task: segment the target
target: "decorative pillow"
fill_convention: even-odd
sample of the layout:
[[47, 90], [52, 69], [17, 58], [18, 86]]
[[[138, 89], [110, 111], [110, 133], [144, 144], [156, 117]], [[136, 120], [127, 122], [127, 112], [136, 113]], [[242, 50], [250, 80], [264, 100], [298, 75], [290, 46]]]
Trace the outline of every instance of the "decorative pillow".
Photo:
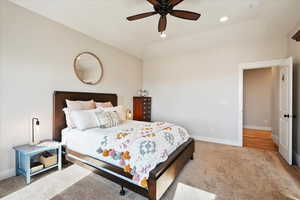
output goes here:
[[[96, 113], [97, 110], [93, 109], [95, 110], [72, 110], [70, 113], [71, 121], [73, 121], [77, 129], [82, 130], [90, 129], [91, 128], [95, 128], [99, 126], [99, 124], [95, 113]], [[102, 112], [101, 110], [100, 112]]]
[[67, 107], [72, 110], [86, 110], [95, 109], [96, 107], [96, 102], [95, 104], [94, 100], [86, 101], [76, 101], [66, 100]]
[[112, 103], [110, 102], [96, 102], [96, 107], [99, 108], [99, 107], [102, 108], [113, 107]]
[[96, 117], [97, 117], [100, 128], [109, 128], [114, 127], [120, 124], [121, 124], [121, 120], [117, 112], [115, 111], [97, 111], [96, 113], [95, 111]]
[[70, 110], [68, 108], [64, 108], [63, 111], [65, 115], [67, 127], [72, 128], [72, 129], [75, 128], [76, 128], [76, 127], [74, 123], [71, 118], [70, 114]]
[[113, 107], [99, 108], [102, 109], [104, 111], [108, 111], [113, 112], [113, 111], [117, 112], [119, 116], [122, 121], [126, 121], [127, 119], [127, 110], [124, 106], [120, 105], [120, 106]]

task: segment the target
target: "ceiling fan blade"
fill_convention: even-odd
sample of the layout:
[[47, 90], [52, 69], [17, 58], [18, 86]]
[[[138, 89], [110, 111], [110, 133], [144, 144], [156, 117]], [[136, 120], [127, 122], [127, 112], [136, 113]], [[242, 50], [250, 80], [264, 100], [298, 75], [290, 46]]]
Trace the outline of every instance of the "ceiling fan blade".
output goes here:
[[146, 12], [148, 13], [144, 13], [128, 17], [127, 16], [127, 20], [132, 21], [140, 19], [151, 16], [157, 14], [157, 12]]
[[170, 15], [180, 18], [190, 20], [197, 20], [199, 19], [201, 15], [200, 14], [188, 11], [180, 10], [174, 10], [170, 12]]
[[158, 32], [162, 32], [166, 30], [167, 22], [167, 17], [165, 16], [161, 16], [159, 22], [158, 28]]
[[161, 6], [161, 5], [158, 0], [147, 0], [148, 2], [155, 6]]
[[185, 0], [170, 0], [170, 4], [174, 7], [180, 3], [184, 1]]

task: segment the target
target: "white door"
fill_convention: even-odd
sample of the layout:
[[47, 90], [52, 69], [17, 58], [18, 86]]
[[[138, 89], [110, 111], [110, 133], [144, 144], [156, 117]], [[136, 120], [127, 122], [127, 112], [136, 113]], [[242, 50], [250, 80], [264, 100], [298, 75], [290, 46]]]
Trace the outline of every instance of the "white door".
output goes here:
[[280, 153], [287, 162], [291, 165], [292, 163], [292, 122], [293, 118], [292, 101], [292, 90], [293, 90], [292, 86], [293, 79], [292, 81], [293, 75], [293, 59], [289, 58], [286, 63], [285, 66], [281, 67], [280, 72], [280, 102], [279, 107], [280, 105], [279, 111], [280, 109], [279, 116], [280, 114], [279, 135], [279, 151]]

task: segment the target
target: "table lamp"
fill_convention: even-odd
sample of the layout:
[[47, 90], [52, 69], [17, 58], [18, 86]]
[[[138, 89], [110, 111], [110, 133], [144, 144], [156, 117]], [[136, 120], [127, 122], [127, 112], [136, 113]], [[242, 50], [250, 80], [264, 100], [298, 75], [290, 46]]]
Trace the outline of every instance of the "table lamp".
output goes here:
[[40, 122], [38, 118], [32, 118], [32, 131], [31, 140], [30, 144], [33, 145], [35, 145], [39, 143], [38, 139], [36, 139], [36, 135], [38, 134], [39, 130], [39, 128]]

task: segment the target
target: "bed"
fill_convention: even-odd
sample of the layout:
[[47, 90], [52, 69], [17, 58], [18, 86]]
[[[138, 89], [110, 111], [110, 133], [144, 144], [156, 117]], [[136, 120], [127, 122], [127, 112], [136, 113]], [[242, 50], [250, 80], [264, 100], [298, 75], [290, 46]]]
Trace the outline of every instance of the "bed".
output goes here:
[[[91, 170], [95, 173], [112, 181], [120, 185], [122, 189], [120, 193], [122, 196], [124, 193], [123, 187], [127, 188], [144, 196], [151, 200], [160, 199], [165, 192], [170, 186], [187, 163], [189, 160], [193, 159], [193, 154], [195, 150], [194, 140], [190, 138], [182, 144], [168, 156], [167, 160], [157, 165], [154, 169], [150, 171], [147, 181], [147, 187], [142, 187], [136, 184], [132, 180], [133, 176], [129, 173], [125, 172], [122, 168], [104, 159], [98, 159], [97, 156], [93, 156], [84, 146], [93, 146], [89, 139], [76, 130], [70, 130], [66, 129], [66, 123], [64, 114], [62, 110], [66, 106], [65, 99], [74, 100], [88, 100], [93, 99], [98, 102], [105, 102], [110, 101], [115, 106], [117, 106], [117, 95], [115, 94], [92, 93], [74, 92], [55, 91], [53, 97], [53, 140], [61, 142], [63, 138], [65, 144], [64, 149], [65, 154], [64, 156], [67, 161], [78, 164]], [[132, 126], [133, 123], [142, 123], [140, 122], [128, 121], [121, 126]], [[86, 138], [85, 142], [76, 143], [76, 141], [84, 141]], [[89, 137], [93, 137], [93, 134], [89, 134]], [[89, 130], [92, 132], [95, 130]]]

